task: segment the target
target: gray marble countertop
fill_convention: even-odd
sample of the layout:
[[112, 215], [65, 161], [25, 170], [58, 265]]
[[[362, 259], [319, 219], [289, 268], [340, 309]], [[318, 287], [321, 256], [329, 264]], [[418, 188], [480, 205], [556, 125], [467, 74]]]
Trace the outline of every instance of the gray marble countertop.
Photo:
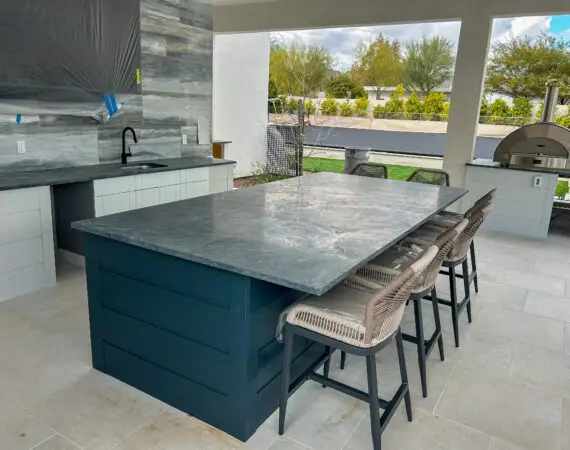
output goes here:
[[100, 179], [120, 177], [144, 173], [153, 173], [228, 164], [235, 164], [234, 160], [216, 159], [209, 157], [198, 156], [144, 161], [136, 161], [128, 165], [144, 164], [145, 162], [163, 164], [167, 167], [144, 170], [123, 170], [121, 164], [104, 164], [51, 169], [0, 173], [0, 191], [14, 189], [50, 185], [56, 185], [89, 181]]
[[479, 167], [492, 168], [506, 170], [510, 170], [531, 172], [546, 173], [557, 174], [564, 177], [570, 177], [570, 169], [552, 168], [519, 167], [511, 167], [501, 166], [499, 162], [496, 162], [490, 159], [485, 159], [480, 158], [474, 159], [471, 163], [467, 163], [466, 166]]
[[467, 193], [465, 189], [330, 173], [319, 173], [257, 186], [74, 223], [72, 227], [86, 232], [263, 280], [320, 296], [336, 284], [358, 266], [368, 261]]

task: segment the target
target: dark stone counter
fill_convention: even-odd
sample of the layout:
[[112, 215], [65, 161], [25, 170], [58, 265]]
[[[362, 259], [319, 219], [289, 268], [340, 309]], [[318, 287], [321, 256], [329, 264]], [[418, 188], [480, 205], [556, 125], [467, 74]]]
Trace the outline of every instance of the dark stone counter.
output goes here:
[[464, 189], [329, 173], [320, 173], [213, 195], [74, 223], [74, 228], [103, 237], [309, 293], [320, 295], [331, 288], [358, 266], [370, 260], [433, 216], [466, 194]]
[[141, 164], [146, 162], [166, 165], [166, 167], [143, 170], [124, 170], [122, 164], [105, 164], [41, 170], [0, 173], [0, 190], [7, 190], [50, 185], [56, 185], [127, 176], [144, 173], [151, 173], [230, 164], [234, 164], [234, 161], [198, 156], [194, 157], [187, 157], [131, 162], [132, 165]]

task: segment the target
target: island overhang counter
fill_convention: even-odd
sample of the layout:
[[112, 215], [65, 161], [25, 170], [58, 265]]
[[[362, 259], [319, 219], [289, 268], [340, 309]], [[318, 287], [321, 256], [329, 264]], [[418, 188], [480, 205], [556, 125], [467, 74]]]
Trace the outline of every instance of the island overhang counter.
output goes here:
[[[239, 190], [78, 222], [74, 227], [85, 232], [86, 267], [93, 367], [121, 380], [244, 441], [248, 439], [278, 405], [282, 348], [274, 337], [278, 318], [285, 308], [305, 295], [322, 295], [358, 267], [376, 256], [467, 193], [464, 189], [443, 187], [328, 173], [320, 173]], [[298, 339], [295, 345], [292, 378], [297, 378], [326, 357], [325, 347]]]

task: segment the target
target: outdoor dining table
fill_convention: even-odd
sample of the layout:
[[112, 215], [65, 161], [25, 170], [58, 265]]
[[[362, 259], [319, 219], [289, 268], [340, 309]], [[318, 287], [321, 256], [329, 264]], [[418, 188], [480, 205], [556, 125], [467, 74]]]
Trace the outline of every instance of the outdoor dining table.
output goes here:
[[[138, 388], [242, 440], [246, 441], [278, 406], [282, 346], [274, 337], [280, 312], [306, 294], [322, 295], [361, 265], [372, 259], [466, 194], [464, 189], [329, 173], [319, 173], [281, 181], [89, 220], [73, 224], [78, 229], [84, 231], [93, 364], [95, 368]], [[327, 357], [324, 347], [298, 338], [293, 353], [292, 380]]]

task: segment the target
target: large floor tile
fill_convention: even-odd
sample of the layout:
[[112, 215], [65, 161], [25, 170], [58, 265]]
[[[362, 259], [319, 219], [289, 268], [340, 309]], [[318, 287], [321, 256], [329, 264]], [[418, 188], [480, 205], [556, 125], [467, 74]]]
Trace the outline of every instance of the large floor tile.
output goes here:
[[481, 280], [479, 283], [479, 293], [476, 297], [476, 299], [485, 303], [486, 304], [491, 304], [505, 308], [517, 310], [522, 310], [524, 307], [527, 294], [527, 289], [519, 287], [510, 286], [489, 281]]
[[565, 353], [569, 355], [570, 355], [570, 322], [567, 322], [565, 325]]
[[80, 446], [84, 449], [106, 449], [121, 442], [141, 427], [151, 423], [166, 405], [137, 390], [99, 372], [92, 370], [75, 382], [46, 399], [31, 409], [31, 413]]
[[515, 347], [515, 341], [508, 338], [487, 333], [480, 331], [471, 332], [459, 349], [458, 363], [458, 367], [482, 370], [494, 375], [506, 378], [509, 378], [509, 371]]
[[568, 297], [570, 297], [570, 280], [567, 280], [566, 282], [566, 286], [565, 295]]
[[[418, 409], [413, 409], [413, 422], [409, 423], [403, 414], [397, 413], [389, 424], [383, 436], [382, 448], [389, 450], [478, 450], [488, 450], [491, 441], [491, 437], [483, 433], [454, 422], [430, 414]], [[367, 414], [346, 445], [344, 450], [371, 450], [372, 446], [369, 415]]]
[[562, 450], [570, 450], [570, 400], [564, 398], [563, 403], [563, 414], [562, 435]]
[[515, 349], [510, 372], [511, 379], [570, 399], [570, 356], [530, 345], [527, 344], [517, 343]]
[[507, 269], [499, 272], [496, 278], [496, 282], [508, 285], [547, 293], [555, 295], [564, 295], [565, 287], [565, 279], [550, 275], [545, 275], [537, 273], [527, 273], [519, 270]]
[[532, 388], [526, 385], [507, 380], [470, 369], [466, 370], [457, 368], [452, 375], [436, 411], [436, 413], [450, 419], [530, 449], [560, 449], [560, 432], [562, 424], [562, 398], [558, 396]]
[[538, 263], [533, 266], [533, 272], [548, 275], [554, 276], [566, 279], [570, 279], [570, 264], [561, 261], [555, 262], [549, 261], [551, 262], [542, 262]]
[[492, 441], [491, 446], [489, 450], [528, 450], [528, 448], [517, 445], [502, 439], [497, 438], [493, 438]]
[[22, 410], [11, 405], [7, 402], [0, 399], [0, 449], [5, 450], [27, 450], [45, 441], [56, 433], [55, 431], [26, 413]]
[[63, 437], [59, 435], [56, 435], [36, 447], [33, 448], [33, 450], [80, 450], [80, 448], [75, 445], [68, 440]]
[[[306, 383], [294, 394], [289, 398], [285, 426], [285, 437], [315, 449], [340, 450], [367, 411], [367, 404], [361, 401], [331, 389], [323, 389], [321, 385], [311, 381]], [[274, 414], [266, 423], [277, 435], [278, 415]]]
[[514, 269], [525, 272], [531, 272], [535, 262], [532, 258], [522, 256], [516, 252], [499, 246], [495, 245], [478, 249], [476, 250], [478, 267], [484, 267], [487, 263], [504, 268]]
[[271, 445], [266, 450], [306, 450], [310, 448], [299, 443], [295, 442], [290, 439], [281, 436]]
[[485, 305], [478, 319], [471, 325], [475, 329], [500, 336], [506, 337], [516, 341], [525, 342], [534, 345], [561, 352], [564, 352], [564, 331], [565, 325], [563, 321], [556, 320], [537, 316], [523, 312], [515, 311], [491, 305]]
[[570, 298], [563, 296], [555, 296], [553, 295], [535, 291], [529, 291], [525, 304], [524, 311], [533, 314], [559, 320], [570, 321]]
[[[245, 448], [242, 443], [228, 435], [184, 413], [172, 408], [168, 408], [158, 415], [154, 421], [141, 429], [116, 449], [118, 450], [158, 449], [171, 450], [225, 450]], [[261, 450], [266, 448], [271, 442], [264, 442], [264, 447], [257, 447]]]

